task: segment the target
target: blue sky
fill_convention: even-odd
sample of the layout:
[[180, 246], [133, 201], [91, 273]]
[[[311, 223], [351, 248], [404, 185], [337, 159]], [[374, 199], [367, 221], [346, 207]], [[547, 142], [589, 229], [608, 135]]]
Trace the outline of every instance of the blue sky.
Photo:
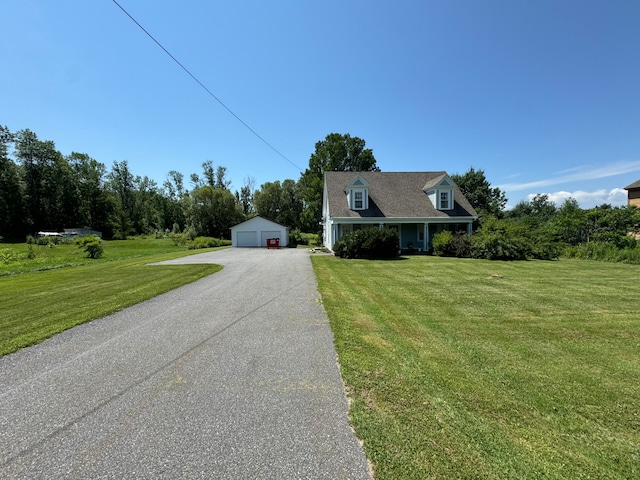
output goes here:
[[443, 170], [462, 174], [472, 167], [484, 170], [489, 181], [505, 191], [511, 205], [542, 192], [559, 202], [571, 194], [586, 209], [603, 203], [626, 204], [625, 186], [640, 179], [640, 4], [637, 0], [532, 0], [353, 1], [129, 0], [117, 1], [156, 39], [238, 117], [270, 144], [266, 145], [190, 77], [110, 0], [0, 0], [0, 57], [4, 63], [0, 79], [0, 123], [13, 131], [30, 128], [43, 140], [53, 140], [61, 153], [84, 152], [111, 168], [114, 161], [127, 160], [133, 174], [153, 178], [160, 186], [170, 170], [201, 174], [204, 160], [226, 167], [234, 191], [252, 177], [258, 186], [269, 181], [300, 178], [318, 141], [334, 131], [364, 138], [383, 171]]

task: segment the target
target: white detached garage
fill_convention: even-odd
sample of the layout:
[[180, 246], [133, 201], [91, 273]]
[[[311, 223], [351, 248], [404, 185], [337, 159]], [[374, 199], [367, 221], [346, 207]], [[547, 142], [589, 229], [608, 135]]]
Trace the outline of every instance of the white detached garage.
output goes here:
[[287, 247], [289, 236], [288, 228], [275, 222], [259, 216], [256, 216], [232, 227], [231, 228], [232, 247], [267, 247], [267, 240], [277, 238], [281, 247]]

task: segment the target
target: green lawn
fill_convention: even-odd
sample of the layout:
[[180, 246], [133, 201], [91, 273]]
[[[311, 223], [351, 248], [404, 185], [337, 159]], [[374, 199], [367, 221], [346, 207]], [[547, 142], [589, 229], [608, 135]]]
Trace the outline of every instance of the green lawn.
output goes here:
[[394, 261], [342, 260], [334, 257], [314, 256], [313, 261], [323, 302], [330, 319], [344, 379], [352, 402], [349, 415], [379, 479], [475, 478], [484, 479], [564, 479], [571, 478], [610, 479], [640, 478], [640, 284], [637, 266], [573, 260], [508, 262], [417, 257]]
[[35, 259], [29, 260], [22, 258], [21, 253], [27, 252], [27, 246], [0, 244], [0, 251], [4, 251], [4, 259], [14, 260], [0, 262], [0, 356], [41, 341], [68, 328], [114, 312], [219, 271], [223, 267], [215, 265], [148, 266], [148, 263], [174, 258], [208, 250], [195, 250], [187, 251], [185, 247], [176, 247], [167, 239], [136, 239], [134, 240], [104, 242], [104, 256], [97, 260], [86, 259], [79, 249], [72, 245], [60, 245], [52, 248], [36, 247], [38, 255]]

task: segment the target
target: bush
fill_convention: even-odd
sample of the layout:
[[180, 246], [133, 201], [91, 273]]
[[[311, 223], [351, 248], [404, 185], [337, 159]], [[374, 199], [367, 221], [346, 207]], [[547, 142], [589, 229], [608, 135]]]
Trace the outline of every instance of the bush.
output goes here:
[[223, 246], [232, 244], [229, 240], [225, 240], [212, 237], [197, 237], [192, 241], [188, 243], [188, 249], [191, 250], [196, 249], [211, 248]]
[[169, 236], [175, 246], [184, 246], [188, 244], [189, 240], [186, 234], [184, 233], [171, 233]]
[[345, 235], [334, 245], [334, 254], [342, 258], [367, 258], [371, 259], [380, 258], [392, 258], [398, 256], [399, 246], [398, 233], [394, 230], [372, 227], [355, 231]]
[[4, 250], [0, 250], [0, 262], [7, 264], [11, 263], [16, 260], [16, 255], [12, 250], [8, 249], [2, 249]]
[[290, 232], [289, 237], [289, 247], [295, 247], [298, 245], [303, 245], [307, 246], [311, 245], [313, 246], [318, 245], [318, 235], [316, 234], [304, 233], [297, 229], [295, 229]]
[[471, 238], [466, 232], [460, 231], [455, 233], [445, 230], [434, 235], [432, 242], [433, 250], [433, 255], [442, 256], [464, 258], [469, 258], [472, 256], [471, 247]]
[[[187, 246], [188, 244], [196, 239], [196, 231], [193, 226], [189, 226], [181, 233], [172, 231], [169, 235], [175, 246]], [[177, 226], [177, 224], [174, 224], [174, 230]]]
[[55, 245], [55, 241], [53, 239], [56, 237], [41, 236], [43, 237], [38, 237], [36, 240], [36, 244], [39, 246], [50, 246], [50, 247]]
[[640, 244], [636, 242], [636, 246], [619, 249], [612, 243], [588, 242], [575, 246], [568, 246], [563, 253], [564, 257], [590, 260], [594, 260], [612, 262], [618, 262], [632, 264], [640, 264]]
[[451, 252], [452, 248], [453, 239], [453, 235], [449, 230], [445, 230], [438, 233], [433, 236], [432, 244], [433, 250], [433, 254], [437, 256], [452, 256]]
[[78, 238], [74, 241], [80, 249], [87, 253], [88, 258], [96, 259], [102, 256], [103, 252], [103, 248], [101, 240], [97, 236], [91, 235]]
[[526, 239], [522, 237], [516, 225], [505, 221], [501, 221], [495, 218], [487, 218], [485, 222], [471, 238], [471, 252], [473, 257], [477, 258], [493, 260], [525, 260], [531, 255], [531, 249], [529, 244]]

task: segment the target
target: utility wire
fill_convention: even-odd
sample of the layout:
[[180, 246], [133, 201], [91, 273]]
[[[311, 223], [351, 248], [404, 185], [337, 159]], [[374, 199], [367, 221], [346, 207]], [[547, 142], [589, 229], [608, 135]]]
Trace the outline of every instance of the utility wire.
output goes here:
[[203, 89], [212, 97], [245, 127], [259, 139], [281, 157], [300, 171], [304, 170], [290, 160], [267, 141], [245, 122], [236, 114], [223, 102], [213, 93], [193, 74], [176, 58], [152, 35], [123, 7], [115, 0], [111, 0], [148, 36], [178, 65]]

